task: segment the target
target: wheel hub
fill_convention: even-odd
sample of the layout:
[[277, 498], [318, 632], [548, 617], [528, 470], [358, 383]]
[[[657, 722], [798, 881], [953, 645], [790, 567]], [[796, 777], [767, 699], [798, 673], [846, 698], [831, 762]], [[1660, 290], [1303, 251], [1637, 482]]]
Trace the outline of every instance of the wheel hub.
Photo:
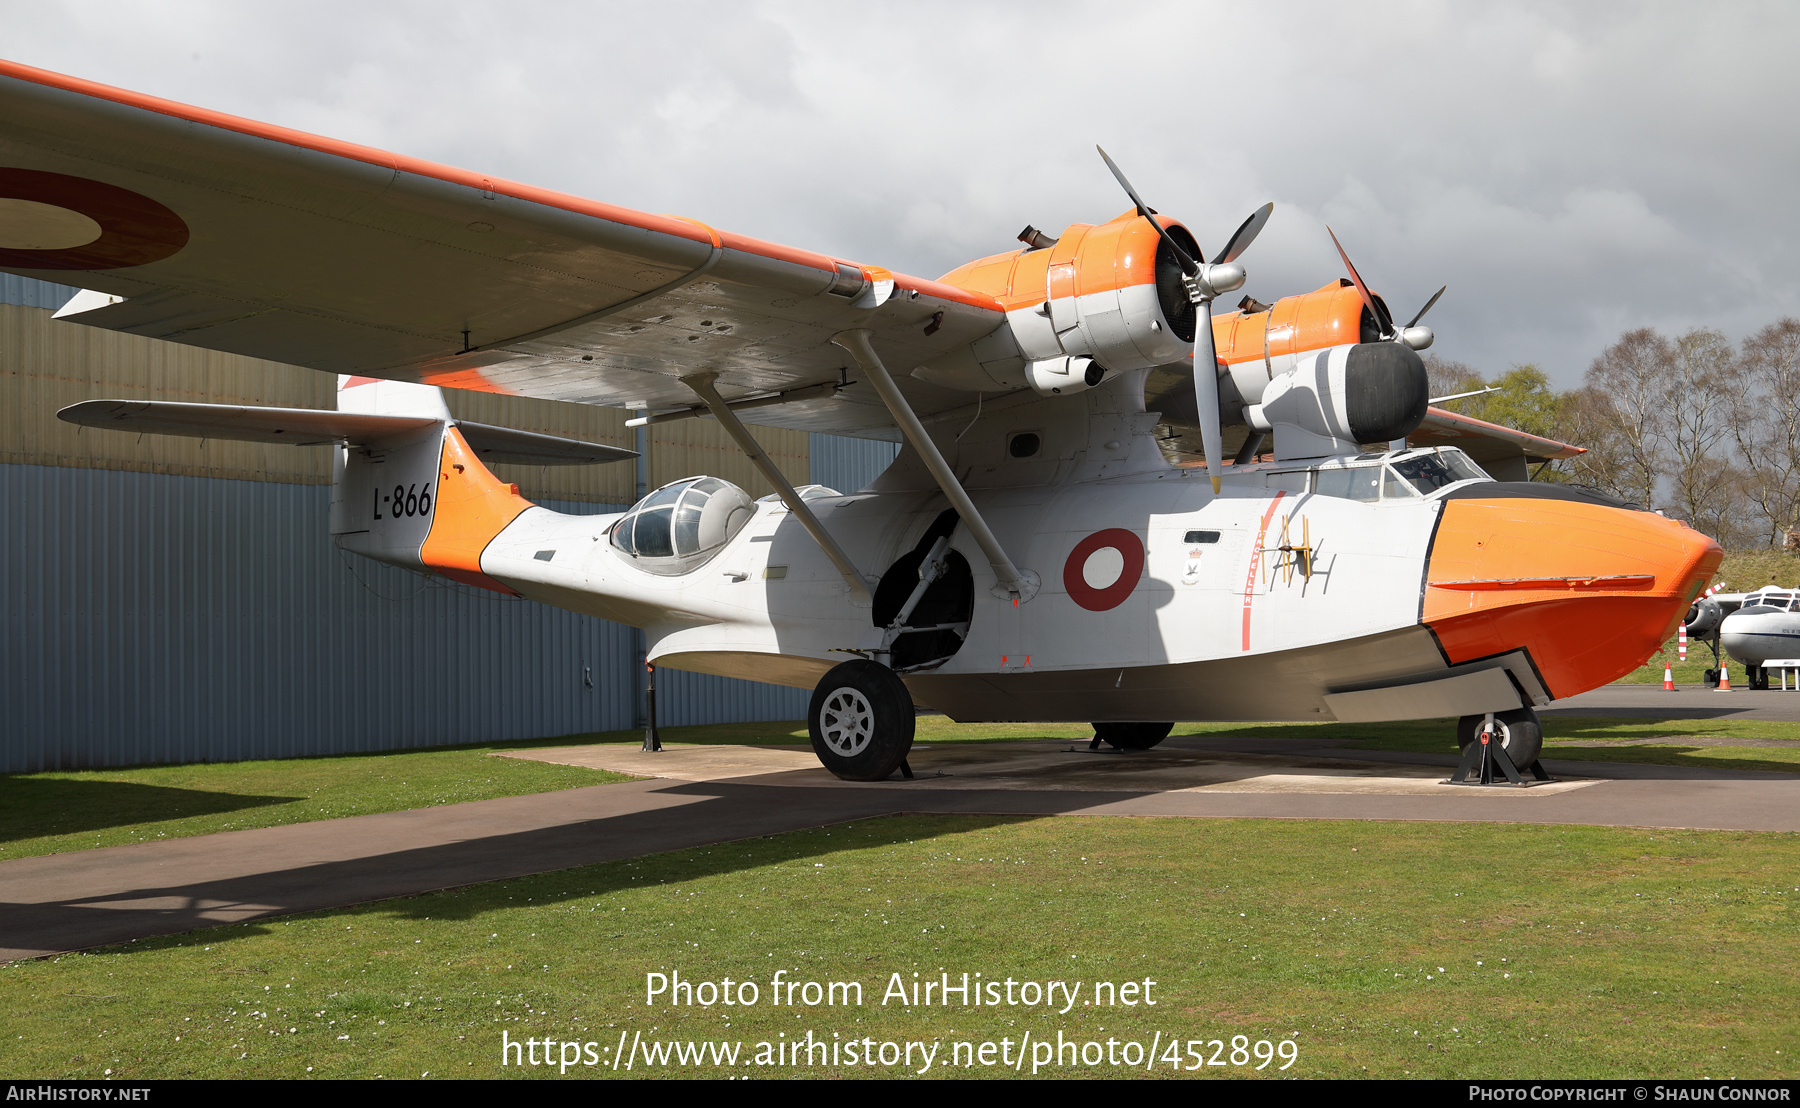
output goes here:
[[874, 710], [867, 698], [855, 688], [842, 687], [827, 695], [820, 713], [820, 732], [825, 743], [837, 754], [844, 757], [855, 756], [867, 748], [873, 736], [874, 722]]

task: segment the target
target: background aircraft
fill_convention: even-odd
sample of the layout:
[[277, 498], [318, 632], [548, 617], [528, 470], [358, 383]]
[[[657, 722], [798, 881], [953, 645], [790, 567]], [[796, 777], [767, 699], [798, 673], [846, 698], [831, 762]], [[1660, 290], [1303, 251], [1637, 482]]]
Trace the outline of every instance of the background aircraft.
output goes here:
[[[1721, 649], [1745, 666], [1745, 680], [1751, 690], [1768, 690], [1770, 679], [1764, 664], [1772, 660], [1800, 659], [1800, 590], [1768, 586], [1748, 593], [1713, 593], [1694, 602], [1685, 621], [1690, 635], [1707, 642], [1713, 648], [1716, 667]], [[1718, 685], [1717, 668], [1707, 671], [1708, 684]]]

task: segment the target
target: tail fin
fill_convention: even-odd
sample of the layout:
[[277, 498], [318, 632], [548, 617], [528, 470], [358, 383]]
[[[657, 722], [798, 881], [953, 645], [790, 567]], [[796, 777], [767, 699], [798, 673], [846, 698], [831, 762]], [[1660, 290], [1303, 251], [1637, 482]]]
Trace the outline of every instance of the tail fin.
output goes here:
[[499, 481], [480, 459], [538, 465], [595, 464], [636, 458], [631, 450], [544, 434], [454, 420], [436, 386], [340, 375], [337, 411], [153, 401], [91, 400], [61, 410], [57, 417], [69, 423], [131, 431], [290, 445], [348, 444], [335, 446], [330, 532], [340, 547], [374, 559], [414, 569], [429, 569], [463, 582], [503, 592], [512, 591], [480, 572], [480, 555], [492, 539], [530, 505], [513, 485]]
[[354, 553], [404, 567], [429, 569], [460, 582], [511, 594], [512, 590], [480, 572], [480, 554], [487, 544], [531, 504], [520, 495], [516, 485], [501, 482], [484, 466], [450, 415], [440, 390], [431, 386], [367, 378], [339, 376], [338, 410], [393, 416], [428, 416], [435, 421], [419, 430], [376, 443], [339, 447], [334, 467], [331, 532], [339, 546]]
[[441, 389], [434, 386], [375, 378], [340, 374], [338, 378], [337, 407], [338, 411], [385, 415], [426, 416], [448, 422], [451, 417]]

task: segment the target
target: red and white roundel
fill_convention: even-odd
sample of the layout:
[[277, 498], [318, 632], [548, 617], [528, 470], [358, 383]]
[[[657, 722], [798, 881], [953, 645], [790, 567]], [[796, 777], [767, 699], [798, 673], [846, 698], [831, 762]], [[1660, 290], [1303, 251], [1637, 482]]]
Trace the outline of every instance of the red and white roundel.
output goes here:
[[146, 265], [166, 258], [184, 248], [190, 233], [184, 221], [166, 206], [144, 195], [103, 182], [70, 175], [16, 168], [0, 168], [0, 265], [39, 270], [103, 270]]
[[1077, 544], [1066, 561], [1063, 574], [1065, 590], [1077, 604], [1090, 611], [1105, 611], [1117, 607], [1131, 594], [1142, 574], [1146, 556], [1143, 544], [1133, 532], [1117, 527], [1096, 532]]

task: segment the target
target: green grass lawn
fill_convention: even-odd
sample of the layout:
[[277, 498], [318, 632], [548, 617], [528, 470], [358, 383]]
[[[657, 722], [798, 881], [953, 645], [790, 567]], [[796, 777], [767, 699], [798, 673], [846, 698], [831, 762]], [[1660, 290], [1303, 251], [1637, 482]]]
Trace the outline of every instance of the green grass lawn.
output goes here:
[[531, 744], [497, 744], [366, 755], [8, 775], [0, 776], [0, 860], [159, 839], [400, 810], [628, 780], [623, 774], [487, 756], [489, 751]]
[[[356, 756], [61, 772], [0, 776], [0, 860], [215, 832], [408, 809], [628, 780], [618, 773], [490, 756], [504, 750], [588, 743], [638, 744], [642, 733], [634, 730], [507, 743]], [[1749, 720], [1676, 720], [1548, 717], [1545, 750], [1553, 757], [1718, 769], [1800, 772], [1800, 724]], [[1179, 724], [1174, 734], [1229, 734], [1305, 740], [1340, 739], [1346, 748], [1454, 754], [1453, 719], [1374, 724]], [[1084, 724], [956, 724], [941, 716], [920, 716], [916, 742], [930, 744], [1058, 739], [1087, 740], [1093, 732]], [[664, 728], [663, 737], [670, 743], [807, 745], [806, 727], [797, 721]], [[1715, 741], [1733, 738], [1781, 742], [1779, 746], [1696, 745], [1681, 740], [1696, 736]], [[1655, 746], [1618, 745], [1621, 739], [1667, 739]]]
[[[1673, 681], [1680, 687], [1699, 687], [1704, 685], [1704, 670], [1714, 665], [1710, 648], [1698, 642], [1690, 642], [1687, 660], [1681, 661], [1676, 644], [1671, 642], [1636, 670], [1619, 679], [1619, 684], [1643, 684], [1662, 685], [1665, 667], [1670, 670]], [[1730, 676], [1734, 686], [1745, 686], [1746, 674], [1742, 664], [1721, 653], [1720, 661], [1729, 666]], [[1779, 675], [1776, 679], [1779, 689]]]
[[[1700, 769], [1800, 772], [1800, 723], [1726, 718], [1707, 720], [1604, 717], [1549, 717], [1543, 718], [1546, 757], [1572, 760], [1682, 766]], [[1345, 748], [1444, 754], [1455, 753], [1454, 720], [1442, 719], [1371, 724], [1312, 723], [1265, 725], [1201, 725], [1208, 729], [1261, 737], [1317, 740], [1321, 734], [1343, 739]], [[1176, 733], [1200, 733], [1200, 726], [1178, 725]], [[1734, 738], [1778, 745], [1729, 745]], [[1621, 745], [1633, 741], [1652, 740], [1652, 745]], [[1695, 738], [1707, 740], [1703, 743], [1683, 742]]]
[[[11, 1078], [556, 1077], [555, 1067], [501, 1066], [501, 1038], [593, 1042], [599, 1066], [574, 1065], [567, 1076], [607, 1076], [618, 1041], [743, 1043], [738, 1065], [634, 1065], [615, 1076], [900, 1076], [903, 1066], [749, 1066], [759, 1046], [803, 1038], [938, 1043], [931, 1076], [1012, 1076], [1001, 1065], [948, 1066], [954, 1043], [1045, 1041], [1159, 1044], [1149, 1075], [1192, 1064], [1185, 1043], [1227, 1064], [1200, 1068], [1199, 1076], [1255, 1076], [1253, 1068], [1229, 1065], [1231, 1039], [1296, 1044], [1288, 1077], [1796, 1077], [1800, 1032], [1800, 875], [1800, 836], [1498, 825], [1100, 818], [896, 817], [589, 867], [377, 904], [238, 925], [0, 969], [0, 1065]], [[1067, 1014], [1022, 1004], [975, 1007], [881, 1003], [894, 973], [906, 985], [943, 974], [1083, 983]], [[756, 1006], [646, 1004], [646, 974], [676, 972], [689, 981], [757, 982]], [[861, 983], [861, 1005], [775, 1005], [769, 986], [779, 970], [788, 980]], [[1148, 980], [1155, 1005], [1092, 1007], [1092, 983]], [[1045, 1068], [1039, 1076], [1129, 1076], [1143, 1063]]]
[[[1733, 592], [1747, 592], [1769, 585], [1792, 587], [1800, 583], [1800, 557], [1790, 553], [1765, 549], [1729, 552], [1711, 582]], [[1688, 662], [1679, 661], [1676, 639], [1672, 639], [1640, 668], [1620, 679], [1620, 683], [1661, 684], [1665, 666], [1672, 668], [1674, 681], [1679, 685], [1701, 685], [1704, 670], [1714, 665], [1710, 648], [1696, 641], [1689, 641]], [[1742, 683], [1745, 675], [1743, 665], [1722, 654], [1720, 659], [1728, 664], [1734, 685]]]

